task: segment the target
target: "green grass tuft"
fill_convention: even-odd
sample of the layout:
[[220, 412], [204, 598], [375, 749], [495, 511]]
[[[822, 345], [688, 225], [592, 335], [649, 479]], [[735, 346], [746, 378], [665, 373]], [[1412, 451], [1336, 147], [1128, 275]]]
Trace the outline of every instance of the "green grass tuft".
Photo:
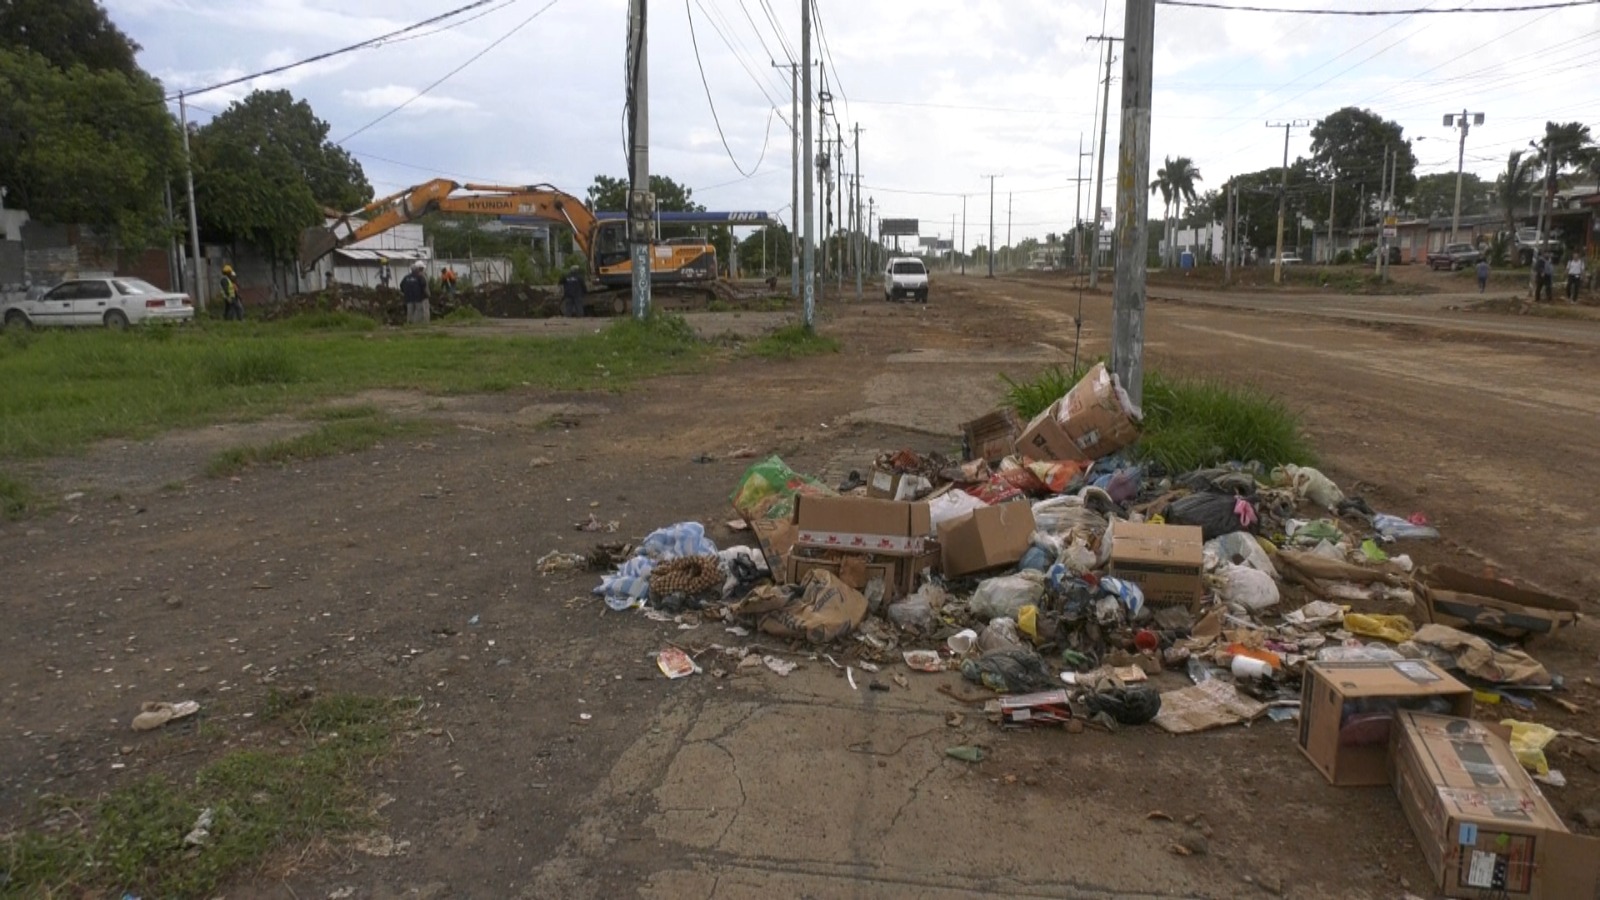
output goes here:
[[359, 404], [357, 405], [334, 405], [321, 407], [309, 410], [302, 414], [304, 418], [326, 421], [333, 421], [372, 418], [380, 416], [382, 412], [377, 406], [370, 404]]
[[[121, 787], [94, 803], [49, 797], [48, 816], [30, 826], [0, 836], [0, 893], [9, 896], [118, 896], [123, 892], [150, 897], [208, 897], [227, 881], [260, 866], [274, 853], [319, 839], [338, 837], [375, 824], [362, 784], [368, 772], [392, 745], [394, 729], [403, 715], [405, 702], [343, 695], [320, 697], [300, 706], [275, 694], [262, 723], [286, 731], [289, 749], [233, 751], [202, 767], [192, 780], [152, 776]], [[214, 814], [209, 838], [198, 851], [183, 840], [206, 808]]]
[[309, 312], [284, 319], [282, 323], [283, 327], [296, 331], [351, 331], [360, 332], [377, 330], [379, 324], [377, 320], [370, 316], [343, 310]]
[[804, 325], [797, 323], [780, 328], [763, 336], [749, 346], [749, 352], [753, 355], [766, 358], [791, 358], [840, 352], [840, 345], [837, 339], [806, 329]]
[[292, 383], [298, 379], [298, 367], [283, 344], [275, 343], [236, 343], [225, 345], [213, 352], [207, 361], [208, 380], [215, 387], [247, 387], [259, 385], [280, 385]]
[[235, 447], [215, 455], [208, 464], [206, 471], [210, 477], [227, 477], [256, 466], [302, 461], [355, 452], [371, 448], [386, 438], [426, 433], [436, 427], [430, 423], [377, 417], [333, 420], [310, 433], [260, 446]]
[[[1315, 455], [1295, 412], [1279, 399], [1259, 389], [1232, 385], [1211, 379], [1171, 378], [1147, 371], [1144, 382], [1144, 431], [1140, 441], [1129, 452], [1134, 458], [1159, 464], [1171, 472], [1182, 472], [1230, 461], [1259, 461], [1269, 467], [1290, 463], [1305, 465], [1315, 463]], [[1032, 418], [1070, 390], [1080, 376], [1053, 366], [1031, 379], [1019, 381], [1003, 375], [1007, 400], [1025, 420]]]
[[21, 519], [35, 510], [37, 506], [37, 497], [26, 483], [5, 474], [0, 474], [0, 517], [9, 520]]
[[435, 321], [444, 324], [461, 324], [478, 322], [485, 318], [484, 314], [474, 307], [462, 305], [456, 308], [446, 315], [439, 317]]

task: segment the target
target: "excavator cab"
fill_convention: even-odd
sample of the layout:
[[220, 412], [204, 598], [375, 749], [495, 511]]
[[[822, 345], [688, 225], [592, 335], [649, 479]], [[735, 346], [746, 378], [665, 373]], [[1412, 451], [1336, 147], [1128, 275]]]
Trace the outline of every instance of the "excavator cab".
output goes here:
[[630, 260], [630, 249], [627, 237], [628, 223], [624, 220], [607, 220], [598, 223], [592, 244], [594, 256], [593, 264], [597, 270], [608, 269], [621, 265], [626, 266]]

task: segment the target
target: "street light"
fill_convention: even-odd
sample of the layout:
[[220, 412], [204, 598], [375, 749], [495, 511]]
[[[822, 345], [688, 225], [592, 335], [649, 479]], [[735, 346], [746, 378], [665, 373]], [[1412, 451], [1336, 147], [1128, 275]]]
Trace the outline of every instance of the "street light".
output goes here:
[[1464, 145], [1469, 129], [1469, 115], [1471, 119], [1471, 124], [1482, 126], [1485, 120], [1485, 113], [1470, 113], [1464, 109], [1459, 115], [1459, 125], [1456, 124], [1457, 115], [1452, 113], [1443, 115], [1443, 123], [1445, 127], [1458, 127], [1460, 132], [1458, 151], [1458, 166], [1450, 242], [1454, 243], [1458, 242], [1458, 234], [1461, 202], [1462, 178], [1464, 159]]

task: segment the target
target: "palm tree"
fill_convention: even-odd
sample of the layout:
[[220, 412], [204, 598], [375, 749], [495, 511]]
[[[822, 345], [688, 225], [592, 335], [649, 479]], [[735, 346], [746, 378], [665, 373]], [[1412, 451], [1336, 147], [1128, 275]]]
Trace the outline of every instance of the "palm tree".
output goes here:
[[1496, 179], [1496, 188], [1505, 218], [1506, 232], [1514, 234], [1517, 226], [1517, 218], [1532, 194], [1532, 187], [1537, 180], [1538, 157], [1524, 158], [1522, 151], [1516, 150], [1509, 153], [1505, 171]]
[[[1189, 158], [1180, 156], [1175, 159], [1168, 159], [1166, 167], [1168, 176], [1172, 185], [1174, 204], [1180, 208], [1179, 215], [1184, 214], [1197, 200], [1195, 183], [1203, 180], [1199, 170]], [[1176, 225], [1173, 230], [1174, 243], [1176, 235]]]
[[1151, 194], [1159, 191], [1163, 200], [1163, 221], [1164, 229], [1163, 233], [1165, 248], [1163, 256], [1163, 266], [1167, 265], [1171, 250], [1170, 229], [1170, 211], [1174, 195], [1174, 184], [1169, 172], [1173, 171], [1172, 167], [1173, 161], [1171, 157], [1166, 157], [1164, 166], [1156, 171], [1156, 177], [1150, 184]]

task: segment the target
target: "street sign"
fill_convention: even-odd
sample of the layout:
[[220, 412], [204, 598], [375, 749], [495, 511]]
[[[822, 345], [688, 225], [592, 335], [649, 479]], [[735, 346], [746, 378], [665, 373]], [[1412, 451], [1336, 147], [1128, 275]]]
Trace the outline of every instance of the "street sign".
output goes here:
[[1384, 227], [1382, 233], [1384, 238], [1393, 238], [1397, 237], [1398, 231], [1396, 227]]
[[919, 219], [897, 219], [883, 218], [880, 223], [880, 236], [915, 236], [919, 234]]

